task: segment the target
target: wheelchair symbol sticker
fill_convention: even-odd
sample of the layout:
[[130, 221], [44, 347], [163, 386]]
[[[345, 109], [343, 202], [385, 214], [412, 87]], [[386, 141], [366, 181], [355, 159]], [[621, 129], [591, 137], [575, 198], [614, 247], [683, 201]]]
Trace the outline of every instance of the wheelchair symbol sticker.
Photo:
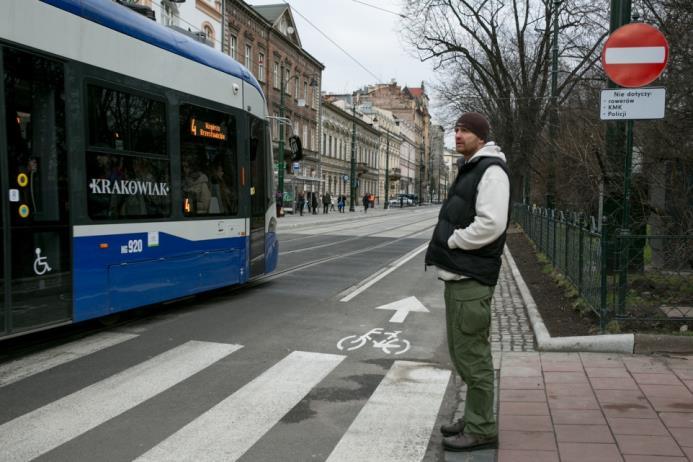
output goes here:
[[33, 267], [34, 272], [38, 275], [42, 275], [52, 270], [52, 268], [48, 265], [47, 261], [47, 257], [41, 256], [41, 248], [35, 248], [36, 258], [34, 262]]

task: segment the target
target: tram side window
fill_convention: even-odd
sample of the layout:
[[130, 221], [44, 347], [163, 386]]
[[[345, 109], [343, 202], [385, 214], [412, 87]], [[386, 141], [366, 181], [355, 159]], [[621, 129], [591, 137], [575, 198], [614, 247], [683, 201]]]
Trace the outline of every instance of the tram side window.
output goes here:
[[181, 105], [180, 112], [181, 151], [181, 180], [183, 196], [183, 214], [189, 217], [215, 215], [236, 215], [238, 211], [238, 182], [236, 140], [236, 119], [231, 115], [191, 105]]
[[90, 218], [99, 220], [110, 219], [163, 218], [171, 215], [170, 166], [166, 145], [165, 104], [159, 101], [99, 86], [89, 86], [88, 93], [89, 121], [89, 146], [86, 160], [88, 209]]

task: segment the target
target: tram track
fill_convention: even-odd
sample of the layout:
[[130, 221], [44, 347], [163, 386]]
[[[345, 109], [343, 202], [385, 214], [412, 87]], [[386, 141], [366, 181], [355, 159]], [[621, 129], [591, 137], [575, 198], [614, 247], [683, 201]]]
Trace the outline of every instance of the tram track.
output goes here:
[[[355, 250], [350, 251], [301, 263], [285, 269], [277, 271], [271, 274], [259, 276], [249, 281], [245, 284], [236, 288], [233, 291], [254, 287], [279, 278], [283, 277], [292, 273], [324, 263], [365, 253], [391, 245], [410, 238], [434, 227], [435, 223], [429, 226], [397, 238], [384, 242]], [[386, 231], [380, 231], [372, 234], [379, 234]], [[413, 223], [409, 223], [403, 226], [409, 226]], [[359, 240], [365, 236], [358, 236]], [[346, 242], [342, 240], [340, 243]]]
[[[350, 219], [320, 224], [314, 224], [313, 229], [327, 228], [337, 226], [341, 223], [354, 223]], [[287, 243], [314, 238], [317, 233], [316, 233], [290, 239], [280, 240], [280, 243]], [[378, 220], [367, 223], [368, 226], [386, 223], [394, 217], [394, 215], [381, 219], [381, 217], [373, 218]], [[340, 230], [345, 230], [363, 228], [364, 226], [363, 222], [360, 220], [355, 225], [342, 228]], [[435, 216], [439, 215], [437, 209], [431, 216]], [[428, 216], [429, 212], [423, 212]], [[288, 232], [285, 234], [293, 234]], [[279, 233], [281, 236], [282, 232]]]
[[[365, 237], [369, 237], [403, 228], [427, 221], [431, 219], [431, 217], [427, 217], [427, 218], [413, 222], [408, 223], [383, 230], [379, 230], [371, 233], [365, 234], [323, 244], [314, 245], [310, 247], [285, 251], [284, 252], [280, 251], [279, 254], [281, 256], [309, 251], [313, 251], [317, 249], [329, 247], [336, 245], [342, 245], [346, 243], [361, 239]], [[364, 226], [357, 226], [355, 227], [347, 227], [343, 230], [362, 227]], [[417, 233], [423, 232], [425, 229], [415, 232]], [[378, 224], [383, 222], [373, 223], [371, 224]], [[310, 235], [309, 237], [313, 237], [316, 235]], [[280, 246], [282, 242], [280, 239]]]

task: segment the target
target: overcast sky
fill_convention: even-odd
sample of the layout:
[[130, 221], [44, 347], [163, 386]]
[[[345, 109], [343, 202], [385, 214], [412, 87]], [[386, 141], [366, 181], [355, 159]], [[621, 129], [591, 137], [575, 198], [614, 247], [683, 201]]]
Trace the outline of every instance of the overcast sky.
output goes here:
[[[434, 76], [431, 63], [422, 63], [405, 49], [405, 45], [398, 34], [400, 17], [350, 0], [289, 0], [303, 48], [326, 66], [323, 75], [322, 90], [335, 93], [350, 93], [356, 89], [368, 84], [388, 82], [394, 78], [400, 86], [420, 87], [422, 80], [426, 82], [430, 98], [432, 89], [429, 84], [433, 82]], [[365, 2], [387, 10], [400, 11], [400, 0], [362, 0]], [[304, 17], [345, 50], [367, 69], [366, 71], [306, 21]], [[252, 5], [276, 4], [283, 0], [248, 0]]]

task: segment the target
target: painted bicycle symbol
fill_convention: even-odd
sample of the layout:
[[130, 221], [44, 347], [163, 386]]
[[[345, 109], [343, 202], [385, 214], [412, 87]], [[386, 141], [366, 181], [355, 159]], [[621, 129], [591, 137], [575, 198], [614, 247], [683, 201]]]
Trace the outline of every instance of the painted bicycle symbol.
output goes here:
[[36, 258], [33, 264], [33, 268], [36, 275], [42, 275], [52, 270], [52, 268], [48, 265], [47, 261], [47, 257], [41, 255], [41, 248], [35, 248]]
[[380, 349], [385, 353], [398, 355], [408, 351], [411, 345], [409, 341], [399, 337], [400, 331], [384, 332], [384, 328], [375, 328], [360, 336], [356, 335], [350, 335], [341, 339], [337, 344], [339, 350], [353, 351], [362, 347], [371, 341], [372, 347]]

